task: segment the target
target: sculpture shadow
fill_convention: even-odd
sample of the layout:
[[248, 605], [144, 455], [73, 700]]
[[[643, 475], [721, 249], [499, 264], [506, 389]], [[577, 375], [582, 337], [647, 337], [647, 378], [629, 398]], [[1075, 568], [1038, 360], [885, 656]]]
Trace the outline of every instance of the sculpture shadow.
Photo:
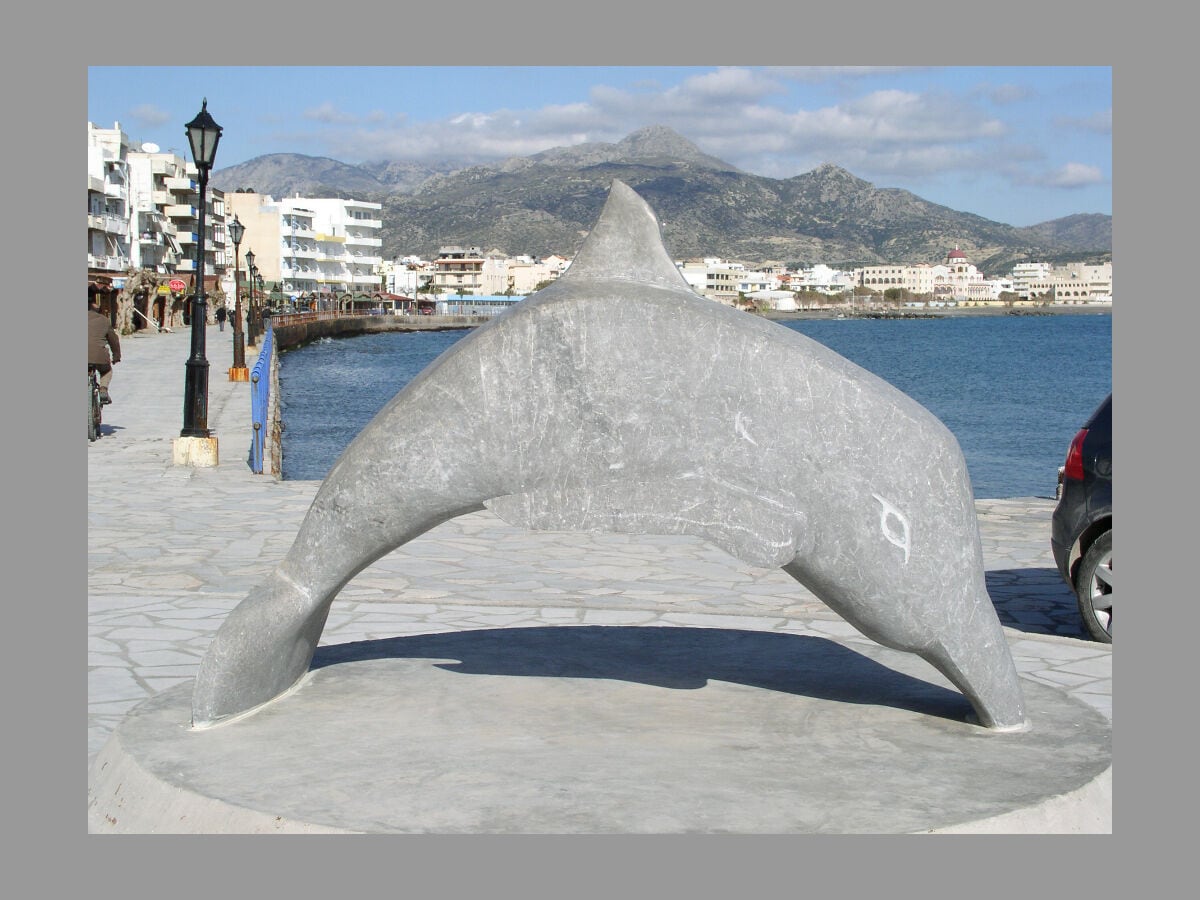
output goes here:
[[1040, 567], [992, 570], [985, 572], [986, 587], [1002, 626], [1026, 632], [1089, 639], [1079, 614], [1077, 599], [1056, 568]]
[[318, 647], [310, 667], [316, 669], [354, 661], [389, 658], [459, 660], [453, 664], [439, 662], [437, 667], [457, 673], [518, 677], [592, 678], [620, 680], [678, 690], [697, 690], [713, 680], [838, 702], [892, 707], [963, 722], [971, 711], [970, 703], [958, 691], [899, 672], [826, 638], [754, 631], [672, 627], [599, 626], [552, 626], [491, 629], [389, 638]]

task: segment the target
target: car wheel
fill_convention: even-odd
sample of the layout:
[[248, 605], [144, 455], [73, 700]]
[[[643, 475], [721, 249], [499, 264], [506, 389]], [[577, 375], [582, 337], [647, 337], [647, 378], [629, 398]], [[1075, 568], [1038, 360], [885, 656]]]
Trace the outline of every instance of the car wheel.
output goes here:
[[1112, 533], [1110, 529], [1101, 535], [1091, 545], [1080, 563], [1075, 580], [1078, 603], [1083, 621], [1088, 631], [1095, 640], [1108, 643], [1112, 643]]

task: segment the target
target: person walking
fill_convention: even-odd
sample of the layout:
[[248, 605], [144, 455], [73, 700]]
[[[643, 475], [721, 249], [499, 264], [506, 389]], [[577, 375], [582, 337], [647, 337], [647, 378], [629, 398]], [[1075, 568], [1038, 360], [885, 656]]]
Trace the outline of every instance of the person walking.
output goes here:
[[220, 331], [223, 331], [226, 320], [228, 316], [228, 311], [225, 305], [223, 303], [217, 307], [216, 316]]
[[119, 338], [108, 317], [100, 310], [98, 301], [93, 293], [88, 296], [88, 370], [95, 369], [99, 375], [100, 401], [102, 405], [111, 403], [108, 387], [112, 378], [113, 366], [121, 360], [121, 352]]

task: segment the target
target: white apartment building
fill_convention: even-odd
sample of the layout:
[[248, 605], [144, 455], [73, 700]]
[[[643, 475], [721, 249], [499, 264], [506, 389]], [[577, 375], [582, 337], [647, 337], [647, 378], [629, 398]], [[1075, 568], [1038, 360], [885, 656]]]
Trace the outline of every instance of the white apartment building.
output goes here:
[[118, 122], [113, 129], [102, 129], [88, 121], [87, 224], [87, 246], [89, 275], [122, 276], [130, 265], [129, 176], [127, 158], [129, 150], [129, 139], [121, 130]]
[[1010, 274], [1012, 282], [1012, 290], [1025, 299], [1035, 296], [1049, 290], [1049, 284], [1051, 268], [1050, 263], [1040, 262], [1025, 262], [1014, 265]]
[[512, 294], [526, 296], [536, 291], [539, 285], [556, 280], [569, 268], [570, 260], [562, 256], [554, 255], [545, 258], [533, 257], [526, 254], [506, 259], [505, 282], [505, 289], [497, 292], [504, 293], [510, 289]]
[[710, 257], [702, 260], [689, 260], [675, 263], [687, 282], [698, 294], [728, 305], [735, 305], [739, 295], [760, 291], [773, 291], [781, 287], [779, 275], [747, 270], [744, 264]]
[[290, 197], [276, 200], [273, 196], [248, 192], [236, 192], [226, 195], [231, 215], [236, 215], [245, 229], [240, 248], [241, 264], [245, 268], [247, 251], [252, 252], [255, 266], [268, 289], [277, 289], [292, 297], [307, 294], [369, 293], [380, 289], [382, 274], [381, 204], [350, 199]]
[[421, 290], [426, 282], [433, 279], [433, 265], [414, 254], [382, 263], [384, 282], [384, 289], [387, 293], [413, 298]]
[[[129, 153], [131, 212], [131, 222], [135, 238], [132, 268], [188, 276], [197, 273], [199, 238], [199, 180], [195, 165], [172, 153], [148, 152], [144, 149]], [[226, 246], [226, 209], [224, 193], [210, 186], [206, 188], [205, 229], [205, 274], [207, 282], [214, 276], [221, 276], [233, 260]]]
[[796, 291], [811, 291], [827, 294], [839, 294], [853, 290], [856, 283], [853, 273], [834, 269], [824, 264], [817, 264], [809, 268], [801, 269], [794, 273], [788, 274], [786, 283], [789, 288]]
[[1069, 304], [1095, 302], [1112, 302], [1112, 263], [1093, 265], [1081, 263], [1072, 263], [1061, 267], [1055, 267], [1052, 271], [1053, 302]]
[[282, 291], [291, 294], [306, 292], [372, 292], [380, 289], [382, 203], [332, 198], [295, 198], [281, 199], [281, 267]]
[[178, 236], [178, 225], [167, 214], [168, 207], [176, 206], [167, 182], [175, 184], [188, 179], [187, 167], [183, 160], [171, 154], [142, 152], [129, 154], [131, 222], [132, 229], [131, 254], [131, 268], [142, 268], [164, 274], [185, 271], [191, 262], [185, 258]]
[[1011, 273], [1012, 283], [1011, 290], [1024, 300], [1035, 298], [1044, 302], [1072, 304], [1081, 303], [1112, 302], [1112, 262], [1096, 265], [1072, 263], [1057, 268], [1045, 262], [1029, 262], [1015, 265]]
[[455, 294], [461, 296], [483, 294], [485, 255], [481, 248], [473, 246], [446, 245], [439, 248], [439, 254], [434, 263], [434, 275], [432, 285], [441, 294]]

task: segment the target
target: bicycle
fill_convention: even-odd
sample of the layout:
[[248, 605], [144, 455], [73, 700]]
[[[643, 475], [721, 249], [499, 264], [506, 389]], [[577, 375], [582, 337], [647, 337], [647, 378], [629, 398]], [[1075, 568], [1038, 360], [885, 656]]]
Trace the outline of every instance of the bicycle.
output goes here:
[[94, 367], [89, 366], [88, 375], [89, 408], [88, 413], [88, 442], [94, 442], [100, 437], [101, 409], [99, 377]]

